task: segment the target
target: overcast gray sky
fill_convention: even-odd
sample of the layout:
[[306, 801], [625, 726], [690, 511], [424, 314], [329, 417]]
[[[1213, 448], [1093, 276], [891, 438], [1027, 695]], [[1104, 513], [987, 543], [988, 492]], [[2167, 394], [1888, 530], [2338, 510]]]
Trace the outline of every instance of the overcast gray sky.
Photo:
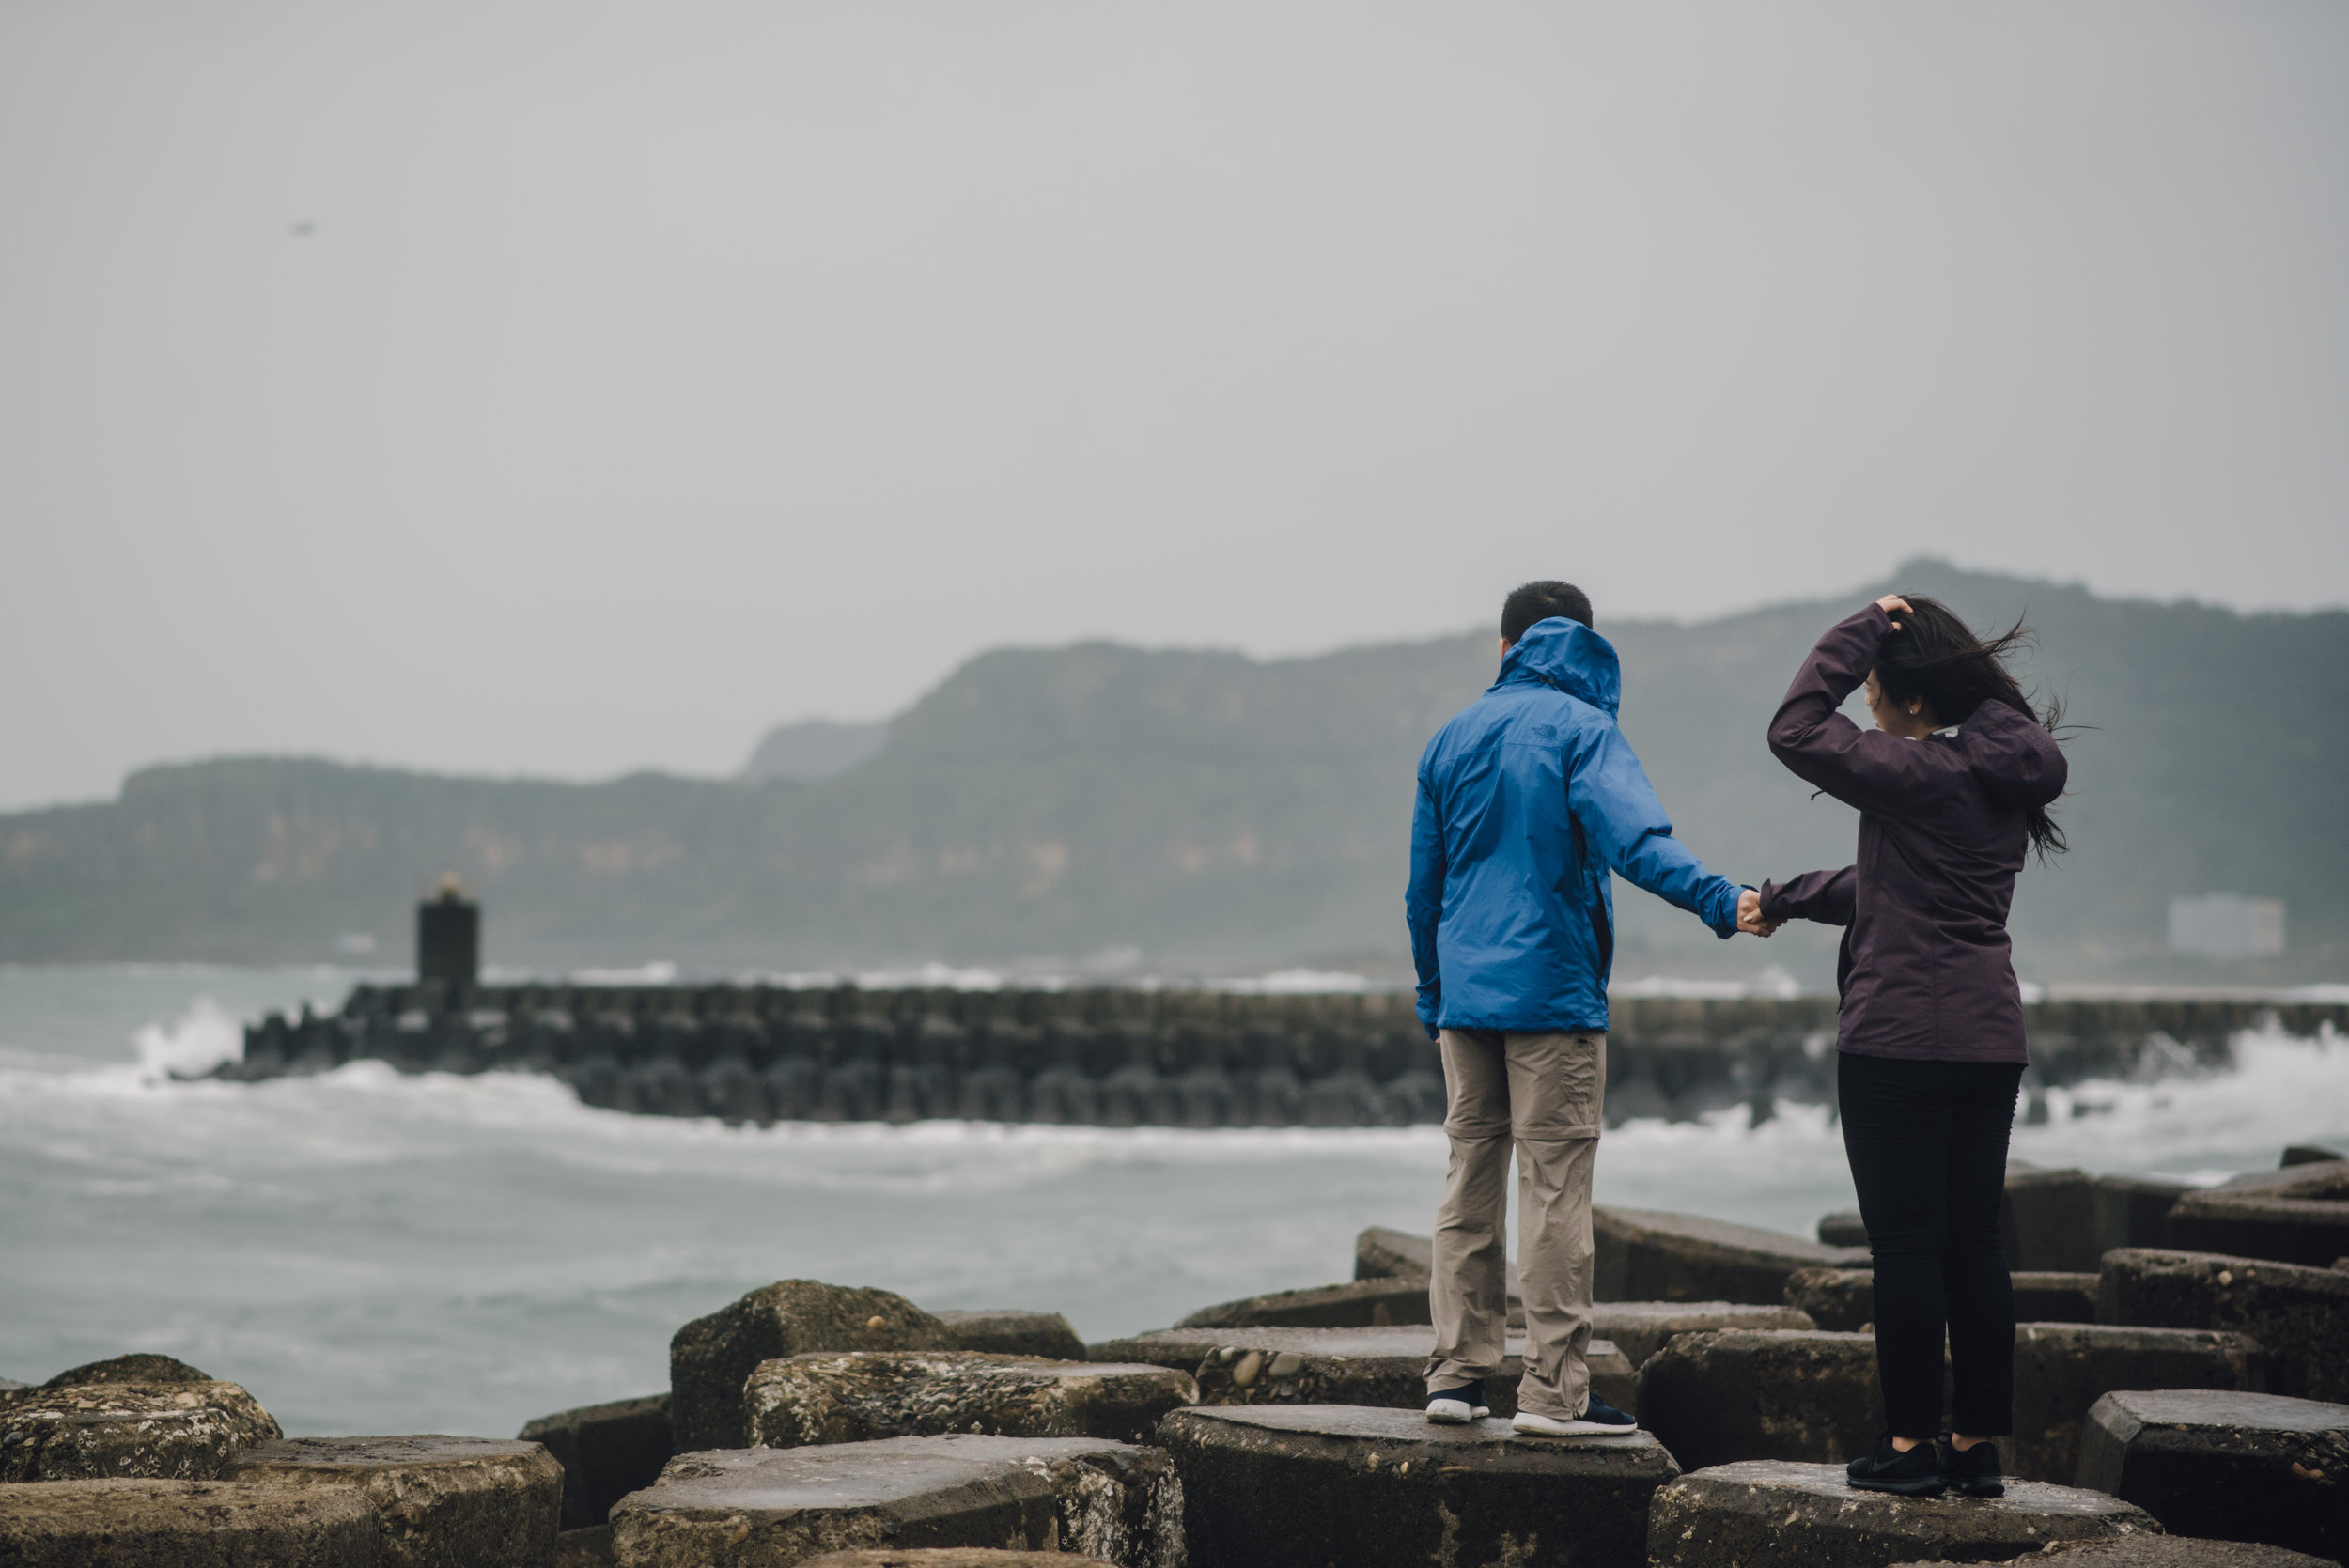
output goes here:
[[1863, 582], [1917, 551], [2130, 594], [2298, 608], [2349, 600], [2349, 6], [2322, 3], [1825, 5], [1203, 4], [412, 0], [365, 5], [0, 0], [0, 806], [110, 794], [130, 767], [230, 751], [302, 752], [448, 769], [597, 776], [641, 765], [729, 772], [770, 721], [894, 711], [977, 648], [1098, 635], [1284, 653], [1481, 625], [1517, 579], [1571, 575], [1610, 613], [1701, 615]]

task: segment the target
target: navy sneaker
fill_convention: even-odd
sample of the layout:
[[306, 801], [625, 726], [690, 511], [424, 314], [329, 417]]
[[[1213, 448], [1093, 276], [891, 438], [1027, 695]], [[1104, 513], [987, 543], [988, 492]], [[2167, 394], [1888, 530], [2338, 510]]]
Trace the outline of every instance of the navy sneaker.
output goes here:
[[1489, 1416], [1481, 1379], [1456, 1388], [1429, 1394], [1425, 1418], [1432, 1422], [1446, 1424], [1459, 1424]]
[[1872, 1454], [1851, 1461], [1847, 1467], [1847, 1482], [1852, 1487], [1907, 1496], [1937, 1496], [1945, 1489], [1945, 1482], [1936, 1443], [1921, 1442], [1906, 1452], [1896, 1451], [1889, 1434], [1882, 1436]]
[[1584, 1414], [1570, 1421], [1521, 1410], [1513, 1420], [1513, 1430], [1523, 1435], [1556, 1437], [1626, 1435], [1638, 1431], [1636, 1420], [1593, 1394], [1589, 1397]]
[[1973, 1498], [2000, 1498], [2004, 1493], [2002, 1468], [1995, 1443], [1980, 1442], [1962, 1452], [1950, 1444], [1944, 1451], [1941, 1462], [1942, 1473], [1949, 1487], [1963, 1496]]

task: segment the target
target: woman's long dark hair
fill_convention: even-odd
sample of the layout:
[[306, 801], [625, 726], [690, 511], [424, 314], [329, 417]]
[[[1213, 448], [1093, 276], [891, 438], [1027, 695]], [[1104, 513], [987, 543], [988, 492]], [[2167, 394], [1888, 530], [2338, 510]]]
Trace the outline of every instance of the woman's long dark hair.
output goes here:
[[[2005, 633], [1984, 640], [1939, 600], [1921, 595], [1901, 595], [1911, 607], [1911, 613], [1892, 613], [1901, 633], [1884, 643], [1874, 670], [1884, 694], [1897, 705], [1921, 697], [1940, 725], [1962, 725], [1984, 702], [1996, 702], [2016, 709], [2054, 734], [2061, 722], [2061, 704], [2050, 701], [2043, 707], [2034, 705], [2006, 665], [2009, 654], [2031, 645], [2034, 634], [2018, 619]], [[2030, 844], [2042, 861], [2069, 848], [2063, 833], [2044, 806], [2028, 807], [2024, 817]]]

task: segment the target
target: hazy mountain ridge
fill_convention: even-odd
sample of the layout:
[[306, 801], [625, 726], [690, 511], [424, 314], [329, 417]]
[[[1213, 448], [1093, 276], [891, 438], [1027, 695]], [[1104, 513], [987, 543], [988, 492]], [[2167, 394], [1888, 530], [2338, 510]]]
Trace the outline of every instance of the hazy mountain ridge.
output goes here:
[[[372, 932], [386, 957], [405, 957], [407, 904], [435, 875], [454, 868], [485, 893], [490, 957], [518, 965], [676, 958], [716, 967], [801, 967], [931, 957], [994, 959], [1138, 946], [1153, 963], [1226, 966], [1397, 955], [1412, 767], [1427, 736], [1493, 677], [1494, 638], [1482, 632], [1279, 660], [1099, 643], [976, 655], [890, 724], [877, 755], [821, 780], [705, 781], [646, 773], [593, 784], [444, 777], [301, 759], [232, 758], [134, 773], [117, 800], [0, 815], [0, 959], [329, 957], [339, 933]], [[2295, 949], [2341, 945], [2349, 935], [2349, 848], [2337, 822], [2349, 764], [2349, 613], [2245, 616], [2200, 606], [2100, 600], [2081, 590], [1913, 563], [1891, 584], [1942, 595], [1978, 624], [2005, 623], [2027, 607], [2043, 632], [2040, 670], [2089, 728], [2073, 738], [2074, 793], [2061, 807], [2076, 854], [2024, 879], [2015, 919], [2030, 967], [2061, 973], [2159, 944], [2169, 895], [2222, 889], [2287, 898]], [[1806, 789], [1767, 757], [1761, 730], [1796, 664], [1821, 629], [1883, 587], [1688, 626], [1598, 619], [1625, 662], [1624, 722], [1688, 842], [1721, 872], [1750, 882], [1849, 858], [1853, 814]], [[1720, 961], [1712, 939], [1687, 917], [1626, 889], [1621, 900], [1624, 964]], [[1805, 931], [1735, 958], [1821, 966], [1827, 933]]]

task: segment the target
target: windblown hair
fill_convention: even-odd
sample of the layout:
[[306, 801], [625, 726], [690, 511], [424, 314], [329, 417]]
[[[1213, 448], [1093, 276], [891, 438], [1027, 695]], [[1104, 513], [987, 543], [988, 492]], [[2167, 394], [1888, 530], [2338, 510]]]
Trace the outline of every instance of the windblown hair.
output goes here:
[[[1912, 608], [1911, 614], [1893, 613], [1901, 634], [1885, 641], [1873, 670], [1886, 696], [1898, 705], [1921, 697], [1940, 725], [1961, 725], [1985, 702], [2004, 704], [2056, 734], [2062, 718], [2060, 702], [2036, 706], [2007, 666], [2010, 655], [2032, 645], [2034, 633], [2019, 619], [2006, 631], [1985, 641], [1939, 600], [1921, 595], [1901, 595]], [[2066, 837], [2044, 806], [2029, 807], [2025, 823], [2032, 848], [2042, 860], [2067, 850]]]
[[1547, 618], [1563, 617], [1589, 627], [1593, 624], [1593, 610], [1588, 597], [1576, 585], [1559, 581], [1534, 581], [1520, 585], [1507, 597], [1502, 610], [1500, 631], [1502, 639], [1514, 644], [1534, 623]]

